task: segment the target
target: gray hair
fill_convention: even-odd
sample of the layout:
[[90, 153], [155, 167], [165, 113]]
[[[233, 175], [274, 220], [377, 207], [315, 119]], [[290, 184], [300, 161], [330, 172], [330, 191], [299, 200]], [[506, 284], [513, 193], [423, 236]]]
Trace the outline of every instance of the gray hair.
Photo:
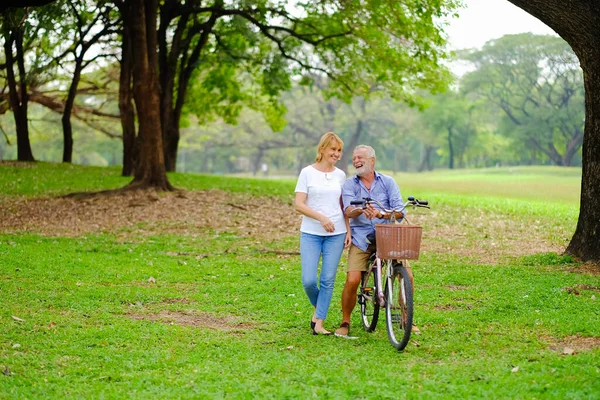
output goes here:
[[367, 151], [367, 157], [372, 158], [376, 158], [375, 151], [371, 146], [361, 144], [361, 145], [356, 146], [354, 149], [354, 151], [364, 149]]

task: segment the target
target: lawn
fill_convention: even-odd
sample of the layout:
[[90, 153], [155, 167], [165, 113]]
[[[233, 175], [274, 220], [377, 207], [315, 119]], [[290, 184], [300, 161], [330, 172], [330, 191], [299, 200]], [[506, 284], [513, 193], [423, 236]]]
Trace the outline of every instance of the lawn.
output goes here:
[[[310, 335], [311, 308], [301, 288], [296, 216], [291, 205], [294, 180], [254, 179], [171, 173], [170, 182], [186, 191], [177, 194], [81, 199], [60, 199], [66, 193], [117, 188], [129, 182], [115, 169], [40, 163], [25, 167], [0, 163], [0, 300], [4, 306], [0, 313], [0, 398], [278, 398], [503, 398], [596, 399], [600, 391], [600, 281], [597, 268], [561, 255], [576, 225], [579, 174], [575, 171], [548, 168], [527, 170], [516, 177], [509, 169], [396, 175], [404, 196], [428, 197], [432, 211], [415, 211], [409, 215], [424, 228], [422, 258], [412, 263], [416, 281], [415, 318], [422, 332], [400, 353], [388, 343], [383, 320], [373, 334], [362, 331], [356, 309], [351, 328], [356, 340]], [[344, 281], [343, 259], [326, 327], [334, 329], [341, 319], [339, 300]], [[538, 185], [532, 193], [519, 185]], [[38, 213], [37, 218], [26, 218], [26, 213]]]

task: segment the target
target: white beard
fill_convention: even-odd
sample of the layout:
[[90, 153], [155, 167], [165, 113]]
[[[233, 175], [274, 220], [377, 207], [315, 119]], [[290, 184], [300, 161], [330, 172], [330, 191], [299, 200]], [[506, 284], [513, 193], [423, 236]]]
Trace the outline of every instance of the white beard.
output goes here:
[[366, 164], [359, 168], [356, 168], [356, 175], [358, 176], [362, 176], [370, 173], [373, 170], [369, 167], [370, 166]]

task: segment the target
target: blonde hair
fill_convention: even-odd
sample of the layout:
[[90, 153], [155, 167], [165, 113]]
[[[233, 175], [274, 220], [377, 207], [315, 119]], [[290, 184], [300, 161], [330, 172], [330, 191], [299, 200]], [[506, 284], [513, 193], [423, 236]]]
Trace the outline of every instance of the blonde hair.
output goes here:
[[320, 162], [323, 156], [323, 152], [330, 146], [333, 141], [337, 141], [342, 151], [344, 144], [340, 137], [332, 132], [326, 132], [321, 138], [317, 147], [317, 151], [316, 162]]

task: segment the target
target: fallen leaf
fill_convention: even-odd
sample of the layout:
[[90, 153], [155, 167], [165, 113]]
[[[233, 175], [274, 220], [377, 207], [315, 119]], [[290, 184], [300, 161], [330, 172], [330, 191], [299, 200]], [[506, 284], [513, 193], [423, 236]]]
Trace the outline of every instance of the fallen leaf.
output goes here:
[[13, 320], [17, 321], [18, 322], [25, 322], [25, 320], [15, 316], [11, 316]]
[[151, 276], [150, 278], [149, 276], [148, 282], [151, 283], [156, 283], [156, 279], [155, 278]]
[[517, 367], [512, 368], [511, 372], [514, 373], [519, 371], [519, 366], [515, 366]]

